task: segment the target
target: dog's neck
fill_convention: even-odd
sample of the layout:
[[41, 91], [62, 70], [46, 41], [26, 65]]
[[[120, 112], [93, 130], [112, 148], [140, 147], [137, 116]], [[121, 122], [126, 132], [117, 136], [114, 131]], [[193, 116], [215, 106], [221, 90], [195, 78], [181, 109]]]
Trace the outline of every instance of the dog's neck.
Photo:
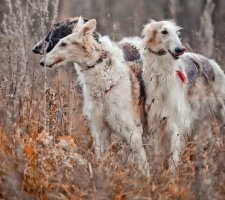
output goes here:
[[149, 51], [150, 50], [147, 49], [143, 50], [142, 55], [144, 62], [144, 71], [151, 74], [154, 73], [165, 75], [163, 74], [170, 75], [174, 75], [176, 72], [175, 61], [172, 57], [168, 52], [163, 53], [163, 56], [162, 54], [158, 55]]
[[105, 57], [104, 55], [106, 54], [100, 54], [97, 60], [91, 65], [86, 64], [84, 68], [83, 66], [84, 70], [82, 71], [86, 71], [96, 67], [98, 64], [102, 63]]
[[94, 68], [99, 64], [103, 62], [103, 61], [106, 57], [106, 52], [103, 50], [99, 48], [97, 49], [96, 47], [93, 53], [96, 56], [94, 56], [91, 58], [90, 58], [82, 63], [79, 63], [80, 67], [81, 65], [83, 70], [80, 70], [84, 72]]
[[147, 48], [146, 46], [145, 50], [147, 50], [151, 53], [158, 56], [162, 56], [166, 54], [167, 52], [166, 51], [162, 49], [158, 51], [155, 51], [150, 48]]

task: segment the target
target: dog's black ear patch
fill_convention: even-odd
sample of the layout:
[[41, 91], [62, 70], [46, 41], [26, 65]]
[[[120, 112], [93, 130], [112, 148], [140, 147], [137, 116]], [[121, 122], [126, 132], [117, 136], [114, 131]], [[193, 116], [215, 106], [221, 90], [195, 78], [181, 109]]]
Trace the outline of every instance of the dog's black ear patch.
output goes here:
[[[51, 51], [59, 41], [60, 39], [65, 37], [69, 35], [73, 32], [74, 26], [76, 26], [78, 19], [73, 19], [75, 20], [67, 20], [54, 24], [54, 25], [51, 31], [50, 31], [51, 33], [48, 38], [47, 50], [46, 51], [47, 53]], [[99, 41], [99, 38], [100, 34], [96, 32], [95, 31], [93, 36], [95, 37], [96, 41]], [[85, 22], [89, 21], [87, 20], [89, 19], [84, 19]]]
[[[49, 32], [44, 39], [44, 40], [46, 44], [46, 48], [45, 48], [46, 53], [50, 52], [56, 45], [59, 41], [61, 39], [71, 34], [78, 21], [78, 19], [75, 19], [71, 20], [67, 20], [56, 23], [53, 26]], [[93, 35], [97, 42], [99, 42], [99, 39], [100, 35], [98, 32], [94, 32]], [[38, 53], [40, 53], [44, 48], [44, 47], [40, 45], [36, 48], [39, 48], [37, 52]], [[89, 19], [84, 19], [84, 22], [87, 22], [88, 20]]]
[[50, 52], [59, 41], [59, 39], [57, 38], [53, 39], [52, 39], [47, 43], [46, 48], [46, 53]]
[[50, 52], [56, 45], [59, 41], [60, 39], [65, 37], [72, 33], [74, 26], [77, 22], [77, 20], [69, 21], [71, 20], [65, 20], [65, 21], [54, 24], [53, 27], [50, 32], [52, 33], [48, 36], [48, 40], [45, 39], [45, 40], [47, 43], [46, 53]]
[[128, 61], [136, 61], [140, 59], [141, 57], [140, 58], [140, 53], [137, 48], [128, 43], [125, 43], [122, 47], [124, 55], [125, 60]]
[[71, 34], [75, 24], [77, 23], [77, 20], [71, 21], [67, 20], [65, 21], [64, 21], [58, 25], [59, 26], [53, 28], [51, 36], [51, 39], [56, 39], [56, 38], [60, 39], [67, 36], [67, 35]]

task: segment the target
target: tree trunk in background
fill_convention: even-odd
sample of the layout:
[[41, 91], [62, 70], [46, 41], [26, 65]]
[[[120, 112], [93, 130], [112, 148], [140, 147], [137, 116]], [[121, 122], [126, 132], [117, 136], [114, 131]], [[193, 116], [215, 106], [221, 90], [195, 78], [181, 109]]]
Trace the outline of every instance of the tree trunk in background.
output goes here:
[[171, 16], [176, 22], [176, 17], [177, 19], [176, 14], [176, 5], [177, 1], [175, 0], [169, 0], [169, 8], [171, 15]]
[[225, 4], [225, 0], [214, 0], [215, 2], [215, 10], [213, 14], [213, 22], [215, 31], [214, 32], [215, 42], [215, 46], [214, 57], [216, 60], [217, 61], [225, 67], [225, 61], [224, 57], [225, 53], [225, 44], [224, 46], [225, 40]]
[[206, 2], [204, 10], [200, 18], [200, 27], [198, 35], [199, 37], [199, 44], [198, 46], [199, 52], [208, 57], [211, 58], [213, 54], [214, 50], [214, 26], [212, 20], [213, 13], [215, 8], [215, 3], [212, 1], [214, 0], [206, 0]]

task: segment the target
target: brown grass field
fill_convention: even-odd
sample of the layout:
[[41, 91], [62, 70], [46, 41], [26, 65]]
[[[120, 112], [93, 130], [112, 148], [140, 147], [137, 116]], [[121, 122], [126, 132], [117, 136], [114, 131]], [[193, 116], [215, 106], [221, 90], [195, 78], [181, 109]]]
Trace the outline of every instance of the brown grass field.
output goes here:
[[[92, 199], [103, 200], [107, 199], [122, 200], [130, 199], [143, 200], [225, 200], [225, 138], [220, 126], [213, 117], [199, 122], [199, 129], [194, 131], [193, 137], [188, 138], [182, 154], [182, 159], [173, 172], [165, 168], [160, 160], [152, 154], [152, 142], [146, 142], [145, 146], [150, 165], [150, 177], [145, 177], [137, 170], [132, 158], [130, 147], [113, 136], [113, 142], [102, 158], [97, 161], [92, 145], [92, 140], [86, 120], [82, 113], [82, 96], [81, 89], [76, 80], [76, 73], [71, 65], [49, 70], [39, 66], [40, 56], [32, 54], [31, 49], [34, 43], [46, 34], [46, 27], [50, 27], [56, 19], [57, 11], [54, 2], [57, 6], [58, 0], [52, 0], [53, 7], [51, 13], [48, 12], [48, 1], [23, 1], [17, 0], [13, 3], [8, 0], [6, 4], [6, 14], [3, 18], [0, 30], [0, 148], [0, 199], [13, 200], [29, 199], [52, 200], [65, 200]], [[145, 136], [144, 141], [152, 140], [149, 136]], [[220, 61], [225, 59], [220, 56]]]

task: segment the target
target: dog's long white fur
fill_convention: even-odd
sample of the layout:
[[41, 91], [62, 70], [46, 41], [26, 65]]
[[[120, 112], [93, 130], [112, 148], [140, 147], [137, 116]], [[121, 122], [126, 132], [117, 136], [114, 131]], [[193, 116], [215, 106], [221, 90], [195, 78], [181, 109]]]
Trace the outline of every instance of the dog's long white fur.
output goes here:
[[[75, 27], [75, 32], [64, 38], [55, 47], [51, 52], [46, 55], [46, 64], [52, 64], [57, 57], [63, 57], [63, 63], [71, 61], [78, 63], [79, 64], [75, 66], [82, 84], [84, 99], [84, 105], [83, 109], [84, 113], [87, 117], [94, 140], [94, 145], [97, 155], [100, 156], [105, 150], [107, 148], [110, 141], [110, 132], [114, 132], [121, 136], [126, 142], [130, 144], [138, 164], [143, 172], [147, 173], [148, 169], [148, 164], [145, 151], [142, 144], [142, 126], [139, 118], [135, 115], [132, 104], [131, 85], [128, 66], [123, 61], [123, 51], [110, 40], [106, 37], [101, 37], [101, 44], [97, 43], [91, 34], [84, 37], [83, 48], [89, 49], [89, 51], [81, 55], [82, 47], [73, 49], [73, 51], [66, 51], [66, 46], [64, 52], [60, 52], [60, 43], [64, 41], [70, 45], [73, 45], [75, 37], [82, 37], [82, 31], [91, 28], [96, 29], [92, 27], [95, 21], [91, 20], [85, 24], [82, 24], [82, 19], [79, 19], [80, 26]], [[100, 63], [96, 62], [101, 55], [102, 52], [105, 52], [106, 57]], [[96, 61], [92, 63], [93, 67], [89, 69], [85, 67], [91, 64], [90, 60]], [[69, 55], [78, 53], [80, 56]], [[87, 23], [91, 25], [91, 27], [87, 27]], [[67, 57], [74, 57], [71, 59]]]
[[[222, 119], [224, 115], [225, 85], [225, 77], [223, 72], [217, 63], [202, 56], [197, 54], [189, 53], [179, 56], [184, 59], [175, 60], [171, 54], [175, 52], [175, 48], [181, 46], [181, 43], [177, 34], [178, 29], [173, 21], [162, 21], [160, 22], [152, 22], [146, 25], [143, 31], [143, 37], [141, 51], [141, 56], [143, 61], [144, 69], [142, 74], [145, 87], [146, 97], [145, 107], [148, 115], [148, 122], [149, 130], [156, 130], [164, 117], [166, 118], [164, 129], [166, 137], [166, 141], [160, 145], [160, 141], [162, 138], [158, 137], [155, 142], [156, 144], [155, 153], [158, 153], [170, 143], [169, 151], [168, 153], [168, 148], [163, 152], [168, 154], [171, 153], [173, 161], [179, 161], [181, 152], [183, 135], [186, 132], [191, 130], [191, 126], [197, 117], [203, 119], [212, 112], [217, 111], [219, 105]], [[191, 95], [189, 94], [191, 90], [188, 83], [188, 78], [186, 83], [183, 83], [176, 73], [178, 69], [187, 77], [186, 71], [187, 71], [185, 58], [191, 59], [195, 60], [195, 62], [200, 63], [199, 69], [200, 73], [204, 73], [205, 67], [209, 67], [215, 75], [215, 80], [212, 81], [200, 74], [193, 87], [195, 92]], [[166, 55], [156, 55], [148, 50], [148, 48], [156, 52], [160, 51], [162, 49], [166, 51]], [[161, 33], [164, 29], [169, 32], [166, 36]], [[204, 66], [206, 61], [208, 66]], [[206, 85], [205, 81], [209, 82]]]
[[[153, 132], [160, 126], [161, 128], [164, 119], [166, 121], [165, 130], [167, 139], [168, 137], [168, 144], [171, 139], [171, 148], [169, 153], [173, 153], [173, 160], [178, 161], [181, 148], [181, 141], [182, 133], [189, 129], [192, 119], [192, 115], [190, 107], [187, 101], [186, 94], [187, 89], [185, 84], [181, 81], [177, 75], [176, 70], [181, 70], [185, 74], [184, 70], [179, 68], [176, 64], [176, 62], [168, 52], [166, 55], [161, 56], [150, 53], [146, 48], [151, 33], [153, 27], [151, 26], [145, 28], [144, 33], [147, 40], [143, 39], [141, 54], [143, 61], [143, 79], [145, 87], [146, 97], [145, 107], [147, 112], [148, 117], [148, 121], [149, 131]], [[155, 141], [155, 150], [156, 156], [164, 147], [159, 145], [159, 136]], [[149, 46], [147, 48], [151, 48], [155, 51], [159, 51], [162, 47], [153, 47]], [[176, 38], [174, 40], [175, 45], [180, 45], [180, 41]], [[168, 23], [168, 29], [172, 26], [170, 22], [164, 22], [166, 27]], [[172, 30], [170, 34], [175, 34]], [[173, 47], [167, 46], [172, 50]], [[166, 143], [160, 145], [166, 146]], [[170, 41], [168, 45], [171, 45]]]

